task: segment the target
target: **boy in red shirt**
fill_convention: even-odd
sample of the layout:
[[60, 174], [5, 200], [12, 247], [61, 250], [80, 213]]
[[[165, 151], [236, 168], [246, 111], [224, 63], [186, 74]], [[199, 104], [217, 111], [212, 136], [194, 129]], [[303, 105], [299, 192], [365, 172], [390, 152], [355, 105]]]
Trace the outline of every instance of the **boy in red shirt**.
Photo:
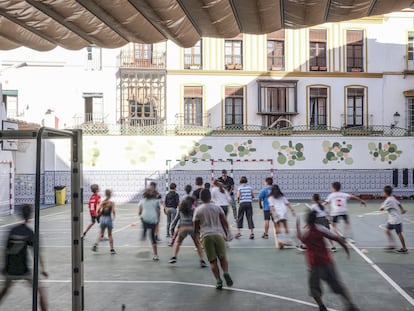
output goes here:
[[95, 223], [96, 221], [99, 225], [99, 216], [97, 213], [98, 207], [101, 201], [101, 198], [99, 194], [98, 195], [99, 190], [99, 186], [96, 184], [92, 184], [91, 187], [92, 194], [90, 198], [89, 197], [88, 207], [90, 214], [91, 218], [91, 222], [88, 226], [83, 234], [84, 237], [86, 234]]
[[311, 211], [307, 216], [307, 232], [302, 233], [300, 227], [300, 220], [298, 216], [296, 225], [297, 229], [297, 238], [302, 241], [306, 247], [306, 256], [309, 267], [308, 281], [310, 293], [317, 303], [320, 311], [328, 311], [322, 300], [322, 290], [320, 285], [320, 281], [323, 280], [328, 284], [334, 293], [341, 295], [341, 296], [348, 306], [348, 311], [354, 311], [359, 310], [353, 303], [347, 290], [341, 281], [336, 271], [333, 260], [329, 253], [324, 240], [326, 238], [338, 242], [344, 249], [349, 257], [349, 252], [348, 248], [342, 239], [328, 230], [323, 226], [316, 224], [317, 215], [315, 211]]

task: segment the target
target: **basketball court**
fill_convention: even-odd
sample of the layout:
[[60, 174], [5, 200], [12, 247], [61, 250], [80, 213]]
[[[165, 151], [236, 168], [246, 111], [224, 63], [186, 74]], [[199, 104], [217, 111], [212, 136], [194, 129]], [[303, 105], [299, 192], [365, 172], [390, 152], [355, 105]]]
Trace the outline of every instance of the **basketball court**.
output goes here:
[[[307, 293], [307, 274], [304, 254], [294, 249], [277, 250], [272, 234], [267, 241], [261, 238], [263, 231], [263, 212], [254, 203], [255, 239], [250, 241], [247, 229], [241, 238], [229, 243], [228, 256], [231, 275], [234, 281], [234, 287], [215, 290], [215, 282], [209, 268], [200, 269], [196, 252], [190, 240], [186, 239], [180, 251], [176, 265], [167, 263], [173, 251], [165, 237], [165, 217], [162, 217], [159, 250], [160, 262], [153, 262], [149, 242], [140, 240], [141, 229], [135, 204], [121, 204], [117, 206], [117, 214], [114, 224], [114, 242], [117, 255], [110, 255], [107, 241], [101, 242], [97, 253], [90, 251], [99, 230], [96, 224], [84, 239], [84, 260], [85, 310], [121, 310], [124, 304], [127, 310], [249, 310], [317, 310], [315, 303]], [[348, 260], [342, 248], [333, 254], [338, 269], [356, 304], [363, 310], [414, 310], [414, 201], [402, 201], [408, 212], [404, 216], [404, 233], [409, 251], [408, 255], [383, 251], [388, 242], [382, 229], [387, 217], [386, 213], [378, 212], [380, 201], [369, 201], [365, 208], [354, 202], [349, 205], [355, 244], [350, 246], [352, 257]], [[70, 204], [41, 210], [40, 226], [41, 248], [50, 278], [41, 282], [47, 289], [50, 310], [71, 310], [71, 237]], [[20, 281], [13, 286], [1, 305], [1, 310], [30, 310], [32, 303], [32, 288]], [[324, 299], [329, 310], [346, 310], [340, 299], [325, 287]], [[0, 236], [3, 246], [9, 229], [18, 219], [13, 215], [0, 218]], [[292, 202], [298, 214], [304, 214], [307, 209], [305, 202]], [[89, 216], [86, 209], [84, 215], [84, 228], [89, 222]], [[289, 223], [293, 233], [295, 219], [291, 216]], [[234, 224], [229, 215], [229, 221], [235, 234]]]

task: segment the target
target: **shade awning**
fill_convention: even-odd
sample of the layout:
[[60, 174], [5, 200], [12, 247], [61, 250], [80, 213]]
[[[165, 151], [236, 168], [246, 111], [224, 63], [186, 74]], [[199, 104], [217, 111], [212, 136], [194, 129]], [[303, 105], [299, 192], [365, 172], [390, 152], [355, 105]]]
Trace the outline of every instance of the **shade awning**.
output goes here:
[[412, 5], [413, 0], [303, 0], [299, 1], [295, 0], [25, 0], [2, 0], [0, 4], [0, 49], [7, 50], [23, 46], [42, 51], [50, 50], [58, 46], [68, 49], [76, 50], [91, 45], [108, 48], [121, 47], [129, 42], [146, 43], [154, 43], [170, 40], [183, 47], [191, 47], [202, 37], [232, 38], [241, 33], [261, 34], [270, 33], [283, 28], [301, 28], [331, 22], [336, 22], [399, 11]]

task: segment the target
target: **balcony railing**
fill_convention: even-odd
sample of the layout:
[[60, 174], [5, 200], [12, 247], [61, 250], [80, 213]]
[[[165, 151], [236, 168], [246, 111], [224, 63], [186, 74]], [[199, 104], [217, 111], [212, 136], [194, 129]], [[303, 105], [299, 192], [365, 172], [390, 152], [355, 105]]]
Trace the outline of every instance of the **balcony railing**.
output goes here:
[[248, 125], [226, 126], [214, 128], [206, 126], [189, 125], [179, 124], [171, 124], [131, 125], [127, 123], [121, 124], [89, 123], [85, 123], [73, 128], [82, 128], [84, 135], [125, 135], [134, 136], [138, 135], [145, 136], [172, 136], [179, 135], [206, 136], [248, 135], [249, 136], [372, 136], [391, 137], [414, 136], [414, 132], [407, 129], [387, 126], [375, 126], [363, 127], [343, 128], [324, 126], [319, 127], [302, 125], [290, 127], [270, 128], [265, 126], [257, 125]]
[[161, 69], [166, 69], [166, 60], [165, 53], [161, 54], [154, 54], [147, 58], [137, 58], [135, 54], [131, 52], [125, 51], [121, 51], [119, 58], [119, 68], [138, 68]]
[[101, 113], [85, 113], [83, 114], [75, 114], [75, 116], [73, 118], [73, 126], [76, 127], [77, 127], [83, 124], [98, 123], [105, 123], [107, 116], [105, 116]]

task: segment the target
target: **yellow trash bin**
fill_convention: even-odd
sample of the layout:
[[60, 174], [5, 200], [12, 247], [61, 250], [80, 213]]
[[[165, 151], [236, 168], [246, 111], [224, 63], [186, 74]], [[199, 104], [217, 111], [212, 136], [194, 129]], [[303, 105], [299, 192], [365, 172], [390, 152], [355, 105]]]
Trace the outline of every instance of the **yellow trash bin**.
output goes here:
[[54, 187], [55, 191], [55, 201], [56, 205], [64, 205], [66, 202], [66, 186], [56, 186]]

